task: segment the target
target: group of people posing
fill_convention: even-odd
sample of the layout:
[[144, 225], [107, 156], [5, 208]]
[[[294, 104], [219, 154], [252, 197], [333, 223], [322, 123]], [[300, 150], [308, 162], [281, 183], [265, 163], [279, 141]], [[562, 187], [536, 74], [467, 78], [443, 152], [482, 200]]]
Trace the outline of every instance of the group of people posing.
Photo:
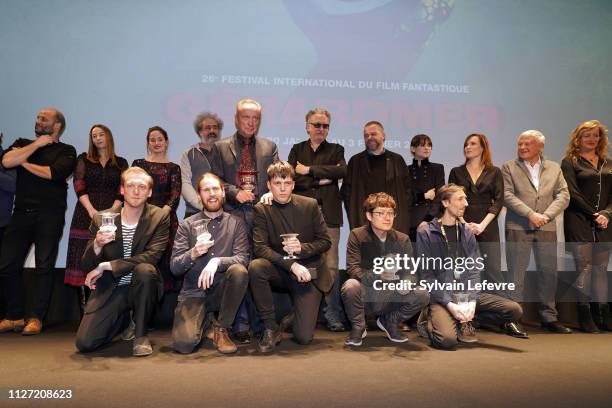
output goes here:
[[[1, 155], [3, 171], [16, 171], [15, 202], [0, 247], [0, 275], [7, 305], [0, 332], [40, 333], [51, 294], [53, 269], [64, 224], [68, 180], [71, 174], [78, 199], [70, 229], [65, 282], [79, 288], [83, 316], [75, 339], [78, 350], [89, 353], [118, 337], [133, 341], [133, 355], [144, 356], [153, 353], [146, 329], [165, 290], [180, 290], [173, 320], [172, 347], [177, 353], [192, 353], [206, 337], [223, 353], [233, 353], [257, 333], [257, 349], [263, 353], [272, 352], [290, 327], [296, 342], [307, 345], [312, 339], [323, 297], [328, 329], [349, 332], [344, 344], [357, 348], [367, 335], [367, 317], [372, 317], [391, 342], [407, 342], [406, 323], [414, 317], [419, 334], [441, 349], [454, 349], [459, 342], [476, 342], [475, 326], [497, 326], [513, 337], [529, 338], [519, 321], [523, 313], [520, 303], [530, 298], [523, 282], [533, 250], [536, 267], [535, 291], [542, 327], [557, 333], [572, 333], [559, 322], [556, 306], [557, 276], [556, 217], [564, 212], [565, 236], [577, 267], [575, 283], [580, 329], [593, 333], [612, 330], [607, 296], [607, 274], [611, 235], [607, 225], [612, 212], [612, 165], [608, 161], [608, 129], [597, 120], [586, 121], [574, 129], [561, 165], [543, 158], [545, 135], [534, 129], [519, 134], [517, 158], [495, 168], [487, 136], [471, 133], [464, 141], [465, 164], [451, 170], [446, 185], [444, 166], [429, 161], [433, 144], [429, 135], [414, 135], [410, 149], [414, 161], [407, 165], [402, 156], [385, 148], [385, 131], [380, 121], [367, 122], [363, 132], [365, 150], [345, 162], [343, 145], [327, 142], [331, 119], [329, 111], [318, 107], [306, 113], [305, 128], [309, 139], [293, 145], [287, 161], [279, 160], [276, 143], [259, 135], [262, 107], [256, 100], [246, 99], [237, 102], [234, 135], [221, 139], [223, 120], [207, 111], [197, 116], [193, 127], [200, 140], [182, 154], [179, 166], [167, 160], [168, 132], [156, 125], [147, 132], [148, 157], [128, 163], [116, 154], [111, 129], [99, 123], [90, 128], [88, 151], [77, 157], [74, 147], [58, 141], [67, 123], [57, 109], [43, 109], [36, 118], [36, 140], [18, 139]], [[398, 256], [483, 260], [458, 268], [444, 262], [428, 264], [416, 270], [396, 269], [376, 273], [374, 265]], [[32, 242], [35, 246], [34, 306], [26, 315], [24, 310], [22, 268]], [[350, 230], [346, 252], [346, 280], [339, 275], [339, 242], [345, 204]], [[374, 282], [418, 281], [435, 282], [431, 290], [401, 288], [378, 290]], [[498, 214], [506, 207], [505, 224], [507, 275], [502, 272]], [[281, 318], [275, 308], [274, 292], [290, 294], [292, 311]], [[186, 204], [185, 219], [179, 223], [176, 212], [181, 194]], [[478, 290], [485, 283], [513, 282], [513, 286], [497, 285], [490, 290]]]

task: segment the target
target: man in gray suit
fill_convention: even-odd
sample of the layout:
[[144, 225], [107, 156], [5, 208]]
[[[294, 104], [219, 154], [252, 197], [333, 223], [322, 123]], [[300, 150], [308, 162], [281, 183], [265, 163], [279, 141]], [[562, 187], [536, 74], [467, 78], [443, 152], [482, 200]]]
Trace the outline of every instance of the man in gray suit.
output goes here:
[[543, 158], [545, 136], [538, 130], [527, 130], [518, 137], [518, 158], [505, 163], [502, 168], [504, 183], [504, 199], [507, 212], [505, 220], [507, 245], [506, 250], [509, 278], [516, 286], [513, 299], [521, 302], [524, 298], [524, 284], [525, 272], [528, 266], [532, 248], [535, 256], [537, 279], [537, 295], [540, 302], [539, 312], [543, 327], [555, 333], [571, 333], [570, 329], [558, 322], [555, 298], [557, 285], [556, 228], [555, 218], [569, 205], [569, 194], [567, 185], [558, 164]]
[[[276, 144], [269, 140], [258, 136], [261, 119], [261, 106], [256, 100], [244, 99], [237, 102], [235, 118], [236, 133], [215, 143], [212, 153], [212, 172], [223, 179], [226, 196], [225, 210], [243, 218], [247, 224], [250, 233], [253, 223], [253, 206], [263, 194], [268, 192], [266, 181], [266, 172], [269, 165], [278, 160], [278, 150]], [[250, 174], [254, 177], [254, 183], [245, 183], [244, 175]]]
[[[215, 143], [212, 152], [212, 172], [223, 180], [226, 199], [224, 206], [225, 211], [239, 217], [245, 221], [250, 244], [252, 249], [252, 232], [254, 216], [254, 206], [262, 195], [268, 192], [267, 181], [267, 167], [278, 160], [278, 150], [276, 144], [269, 140], [258, 136], [261, 120], [261, 106], [257, 101], [250, 99], [242, 99], [236, 105], [235, 124], [237, 131], [231, 136]], [[234, 339], [241, 343], [246, 343], [250, 342], [247, 305], [248, 299], [241, 304], [233, 327]]]

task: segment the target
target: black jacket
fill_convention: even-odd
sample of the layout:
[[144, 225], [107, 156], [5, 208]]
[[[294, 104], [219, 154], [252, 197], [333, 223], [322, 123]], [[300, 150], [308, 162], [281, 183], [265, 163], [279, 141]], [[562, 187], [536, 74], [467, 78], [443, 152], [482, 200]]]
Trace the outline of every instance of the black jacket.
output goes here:
[[[344, 156], [344, 147], [338, 144], [323, 141], [315, 152], [310, 145], [310, 139], [293, 145], [288, 157], [288, 162], [295, 167], [298, 161], [302, 164], [311, 168], [308, 175], [300, 175], [296, 173], [294, 193], [316, 199], [321, 208], [326, 222], [329, 226], [340, 227], [343, 221], [342, 212], [342, 202], [338, 185], [338, 181], [346, 177], [347, 168]], [[330, 179], [333, 183], [325, 185], [319, 185], [320, 179]]]

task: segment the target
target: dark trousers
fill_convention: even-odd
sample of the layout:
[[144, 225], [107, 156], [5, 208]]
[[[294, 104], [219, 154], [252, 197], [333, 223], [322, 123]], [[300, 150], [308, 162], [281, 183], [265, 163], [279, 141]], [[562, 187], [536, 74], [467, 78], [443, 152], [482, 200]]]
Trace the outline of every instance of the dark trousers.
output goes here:
[[527, 231], [507, 229], [506, 234], [506, 254], [508, 270], [508, 280], [516, 285], [512, 299], [518, 302], [527, 301], [525, 294], [525, 274], [529, 264], [532, 249], [535, 256], [536, 272], [536, 286], [537, 298], [540, 303], [539, 308], [541, 322], [552, 322], [558, 320], [555, 300], [557, 285], [557, 273], [556, 232], [552, 231], [532, 230]]
[[364, 285], [360, 281], [350, 278], [342, 286], [341, 293], [347, 315], [353, 328], [366, 329], [366, 315], [385, 315], [387, 320], [398, 324], [409, 319], [421, 311], [429, 302], [429, 295], [427, 291], [420, 290], [412, 291], [405, 295], [401, 295], [394, 291], [376, 291], [371, 287]]
[[322, 293], [312, 282], [300, 283], [293, 279], [291, 272], [280, 270], [265, 259], [259, 258], [251, 262], [249, 266], [249, 285], [258, 311], [266, 329], [277, 329], [273, 292], [289, 293], [292, 300], [295, 317], [293, 327], [293, 334], [296, 341], [301, 344], [309, 344], [312, 339], [317, 320], [319, 307], [322, 297]]
[[[427, 316], [427, 330], [433, 347], [441, 349], [452, 349], [458, 344], [457, 335], [457, 321], [451, 314], [445, 306], [438, 303], [432, 303], [426, 312]], [[476, 305], [475, 320], [484, 324], [500, 324], [519, 320], [522, 315], [522, 308], [518, 303], [493, 294], [481, 293]]]
[[160, 297], [161, 277], [156, 267], [150, 264], [139, 264], [133, 269], [132, 279], [129, 285], [116, 286], [110, 297], [103, 306], [92, 312], [86, 312], [82, 319], [76, 335], [76, 348], [82, 352], [91, 352], [106, 344], [111, 342], [114, 337], [127, 327], [130, 321], [129, 311], [132, 310], [132, 318], [135, 323], [135, 337], [143, 337], [146, 333], [147, 325], [155, 309], [157, 301]]
[[32, 244], [35, 244], [35, 277], [33, 290], [34, 294], [34, 305], [29, 317], [43, 319], [46, 313], [52, 293], [53, 283], [53, 272], [57, 256], [59, 243], [63, 230], [65, 219], [64, 212], [44, 210], [15, 210], [5, 231], [0, 252], [0, 274], [7, 304], [7, 319], [15, 320], [24, 318], [24, 308], [23, 265]]
[[172, 333], [172, 347], [176, 352], [187, 354], [194, 351], [201, 341], [204, 329], [205, 316], [209, 312], [219, 311], [217, 322], [219, 326], [225, 328], [230, 328], [248, 287], [248, 273], [246, 268], [239, 264], [233, 264], [224, 273], [216, 275], [214, 285], [206, 291], [206, 297], [195, 297], [179, 298], [174, 314], [174, 319]]

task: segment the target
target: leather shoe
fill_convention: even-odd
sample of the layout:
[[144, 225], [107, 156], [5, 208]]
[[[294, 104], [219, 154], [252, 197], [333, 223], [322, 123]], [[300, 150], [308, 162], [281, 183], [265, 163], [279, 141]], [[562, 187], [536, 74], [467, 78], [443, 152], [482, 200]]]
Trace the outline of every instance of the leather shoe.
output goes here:
[[528, 339], [529, 337], [527, 333], [518, 323], [514, 322], [510, 322], [502, 325], [502, 329], [506, 334], [516, 338]]
[[120, 338], [125, 341], [133, 340], [135, 337], [135, 322], [131, 319], [130, 318], [130, 322], [127, 328], [121, 333]]
[[272, 352], [277, 345], [281, 342], [282, 337], [282, 333], [278, 330], [269, 329], [265, 329], [257, 347], [260, 353], [268, 353]]
[[4, 319], [0, 321], [0, 333], [12, 331], [15, 332], [20, 332], [24, 329], [25, 323], [23, 319], [13, 320]]
[[133, 344], [133, 356], [140, 357], [151, 355], [153, 352], [151, 344], [147, 336], [143, 336], [134, 339]]
[[220, 353], [227, 354], [231, 354], [237, 352], [237, 347], [234, 342], [230, 338], [228, 332], [226, 328], [214, 325], [213, 330], [213, 342]]
[[458, 333], [457, 340], [463, 343], [475, 343], [479, 341], [475, 334], [475, 330], [471, 322], [467, 322], [463, 323], [459, 323]]
[[542, 327], [552, 332], [562, 334], [568, 334], [572, 333], [572, 330], [562, 325], [562, 324], [557, 321], [553, 321], [551, 322], [542, 322]]
[[42, 329], [42, 323], [40, 319], [36, 318], [32, 318], [28, 320], [26, 325], [22, 332], [22, 335], [35, 335], [40, 334], [40, 333]]

